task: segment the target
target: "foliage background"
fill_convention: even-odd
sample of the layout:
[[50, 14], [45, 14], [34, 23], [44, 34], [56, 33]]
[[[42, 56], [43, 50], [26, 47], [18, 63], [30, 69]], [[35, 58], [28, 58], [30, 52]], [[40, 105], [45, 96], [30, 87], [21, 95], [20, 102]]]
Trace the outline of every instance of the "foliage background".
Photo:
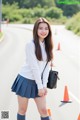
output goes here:
[[37, 18], [40, 17], [44, 17], [48, 19], [51, 23], [52, 24], [66, 24], [66, 28], [73, 31], [74, 32], [79, 35], [80, 33], [80, 4], [79, 5], [77, 4], [69, 4], [71, 5], [64, 4], [60, 4], [56, 1], [58, 0], [6, 0], [8, 1], [4, 0], [2, 1], [3, 5], [2, 10], [2, 15], [3, 21], [7, 20], [8, 19], [10, 23], [23, 23], [27, 24], [34, 23]]

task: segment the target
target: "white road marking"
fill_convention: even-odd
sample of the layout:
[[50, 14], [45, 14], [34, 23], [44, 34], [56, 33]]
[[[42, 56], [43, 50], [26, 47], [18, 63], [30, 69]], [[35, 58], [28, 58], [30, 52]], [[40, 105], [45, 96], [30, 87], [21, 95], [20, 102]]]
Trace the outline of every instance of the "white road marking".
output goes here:
[[80, 100], [69, 91], [70, 96], [72, 96], [80, 105]]

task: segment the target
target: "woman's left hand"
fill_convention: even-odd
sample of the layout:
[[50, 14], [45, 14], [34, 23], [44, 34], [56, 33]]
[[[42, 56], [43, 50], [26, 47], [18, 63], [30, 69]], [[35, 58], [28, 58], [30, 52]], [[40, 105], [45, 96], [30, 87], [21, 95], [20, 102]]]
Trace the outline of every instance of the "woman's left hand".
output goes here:
[[43, 90], [44, 88], [45, 94], [43, 95], [47, 95], [47, 88], [44, 87]]

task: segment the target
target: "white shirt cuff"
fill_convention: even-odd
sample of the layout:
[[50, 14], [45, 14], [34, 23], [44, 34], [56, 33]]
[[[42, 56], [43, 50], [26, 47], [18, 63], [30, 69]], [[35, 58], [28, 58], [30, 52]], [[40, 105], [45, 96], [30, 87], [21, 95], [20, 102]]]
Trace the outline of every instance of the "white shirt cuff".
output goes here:
[[47, 88], [47, 83], [45, 83], [44, 82], [43, 87]]
[[43, 85], [41, 84], [37, 84], [38, 89], [43, 89]]

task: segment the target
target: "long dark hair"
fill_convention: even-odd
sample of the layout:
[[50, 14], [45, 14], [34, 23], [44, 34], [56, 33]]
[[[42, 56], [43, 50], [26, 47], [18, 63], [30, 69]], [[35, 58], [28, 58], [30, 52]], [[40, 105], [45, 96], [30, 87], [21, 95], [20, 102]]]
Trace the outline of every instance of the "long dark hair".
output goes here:
[[41, 61], [42, 59], [42, 55], [40, 46], [39, 41], [39, 37], [37, 33], [38, 29], [40, 23], [46, 23], [48, 25], [49, 33], [47, 37], [45, 39], [45, 48], [47, 55], [47, 60], [49, 61], [53, 59], [53, 51], [52, 53], [53, 47], [52, 34], [51, 28], [49, 22], [44, 18], [39, 18], [35, 23], [33, 29], [33, 36], [35, 47], [35, 52], [37, 59]]

